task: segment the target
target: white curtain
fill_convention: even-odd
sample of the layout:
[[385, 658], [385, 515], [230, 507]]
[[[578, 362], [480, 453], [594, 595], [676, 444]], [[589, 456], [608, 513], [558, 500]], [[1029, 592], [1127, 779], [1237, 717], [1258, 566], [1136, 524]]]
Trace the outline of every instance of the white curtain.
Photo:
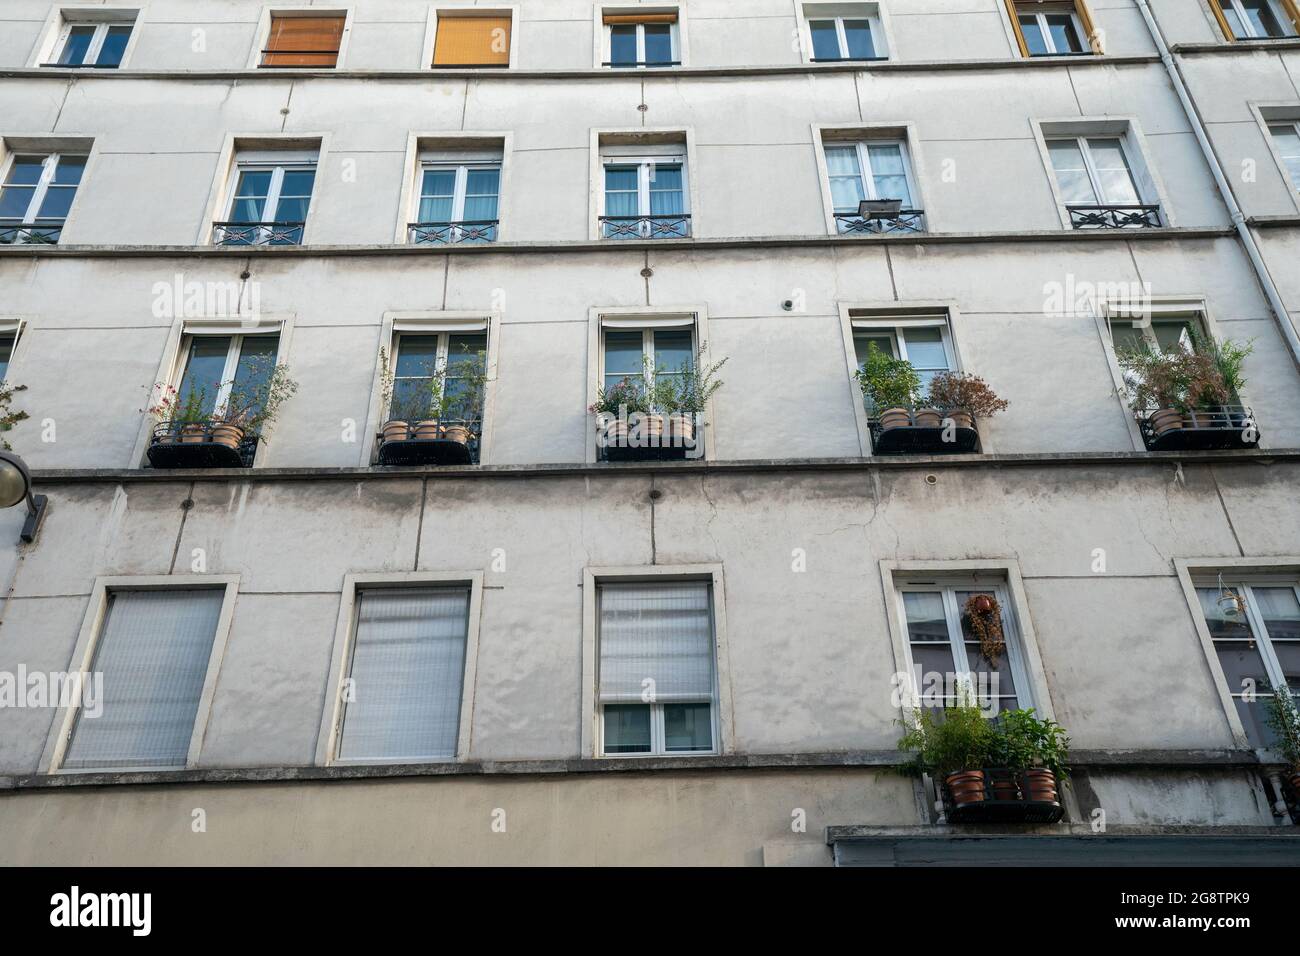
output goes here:
[[682, 582], [667, 584], [604, 584], [600, 590], [600, 656], [599, 693], [601, 703], [641, 702], [647, 679], [652, 681], [655, 702], [712, 700], [714, 683], [714, 655], [709, 584], [704, 582]]
[[66, 769], [126, 767], [184, 767], [224, 596], [223, 589], [194, 590], [124, 591], [112, 593], [91, 670], [103, 674], [102, 715], [93, 718], [82, 707], [62, 766]]
[[350, 673], [352, 700], [346, 698], [339, 753], [341, 759], [444, 759], [456, 756], [468, 619], [469, 589], [400, 589], [363, 590], [359, 596], [358, 622]]

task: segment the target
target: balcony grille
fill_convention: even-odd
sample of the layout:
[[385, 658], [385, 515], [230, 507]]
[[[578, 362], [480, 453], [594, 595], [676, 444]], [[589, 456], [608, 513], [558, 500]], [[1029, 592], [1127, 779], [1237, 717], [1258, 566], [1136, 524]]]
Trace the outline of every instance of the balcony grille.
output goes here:
[[302, 243], [305, 222], [301, 221], [285, 222], [257, 223], [219, 222], [214, 224], [214, 244], [226, 246], [279, 245], [298, 245]]
[[648, 239], [687, 238], [691, 236], [691, 217], [687, 215], [672, 215], [668, 216], [599, 216], [602, 238], [613, 239]]
[[624, 418], [607, 413], [597, 415], [597, 458], [602, 462], [701, 460], [704, 454], [704, 440], [701, 417], [697, 414], [681, 416], [672, 415], [633, 413]]
[[[407, 422], [393, 420], [385, 423], [379, 435], [377, 463], [383, 465], [479, 464], [482, 419], [449, 419], [432, 419]], [[463, 429], [466, 434], [458, 435], [455, 429]]]
[[1162, 226], [1158, 205], [1069, 205], [1068, 209], [1072, 227], [1076, 229], [1101, 228], [1157, 228]]
[[854, 213], [834, 213], [837, 231], [840, 235], [898, 233], [924, 233], [926, 229], [923, 209], [902, 209], [895, 216], [875, 217], [864, 217]]
[[413, 244], [491, 243], [497, 240], [499, 220], [482, 220], [480, 221], [434, 222], [420, 222], [408, 224], [408, 241]]
[[22, 223], [14, 220], [0, 221], [0, 245], [11, 244], [57, 244], [65, 221], [61, 220], [37, 220], [32, 223]]
[[1251, 409], [1241, 405], [1219, 405], [1183, 412], [1171, 409], [1148, 409], [1134, 413], [1147, 450], [1160, 451], [1253, 448], [1258, 447], [1259, 435]]
[[228, 432], [224, 437], [219, 430], [230, 427], [219, 418], [193, 422], [161, 421], [154, 426], [146, 455], [152, 467], [159, 468], [201, 468], [252, 467], [258, 443], [258, 436], [244, 433], [234, 445], [230, 444]]
[[980, 443], [976, 420], [967, 413], [923, 407], [897, 406], [872, 412], [869, 408], [868, 426], [871, 436], [873, 455], [899, 454], [958, 454], [980, 452]]

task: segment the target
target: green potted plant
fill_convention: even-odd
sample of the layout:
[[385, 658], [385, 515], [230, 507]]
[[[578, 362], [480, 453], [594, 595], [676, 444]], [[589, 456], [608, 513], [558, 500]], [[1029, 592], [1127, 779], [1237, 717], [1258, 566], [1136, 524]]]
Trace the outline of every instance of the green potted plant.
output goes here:
[[911, 407], [916, 404], [921, 385], [919, 375], [909, 361], [892, 357], [881, 351], [875, 342], [870, 342], [865, 360], [855, 376], [866, 398], [871, 412], [877, 415], [881, 428], [886, 429], [908, 425], [912, 422]]
[[1064, 729], [1053, 721], [1039, 718], [1032, 707], [1007, 711], [999, 715], [994, 733], [993, 762], [1009, 770], [1019, 779], [1024, 801], [1059, 803], [1058, 784], [1069, 778], [1068, 755], [1069, 739]]
[[906, 773], [926, 773], [942, 781], [955, 805], [960, 806], [982, 802], [985, 798], [985, 767], [990, 766], [996, 750], [996, 734], [992, 725], [976, 702], [968, 697], [940, 712], [919, 709], [901, 722], [905, 732], [898, 742], [898, 749], [914, 752], [913, 759], [903, 767]]
[[1242, 375], [1244, 360], [1253, 350], [1252, 343], [1239, 344], [1231, 340], [1220, 342], [1193, 333], [1191, 349], [1179, 347], [1163, 350], [1140, 347], [1122, 350], [1117, 353], [1117, 359], [1129, 382], [1131, 403], [1137, 412], [1150, 412], [1149, 423], [1156, 436], [1187, 426], [1189, 417], [1200, 411], [1233, 401], [1245, 381]]
[[[11, 410], [11, 404], [15, 393], [26, 390], [26, 385], [13, 385], [0, 380], [0, 436], [10, 431], [16, 423], [29, 418], [28, 412], [21, 410]], [[0, 437], [0, 445], [5, 451], [13, 450], [6, 437]]]
[[[487, 377], [486, 364], [486, 353], [480, 350], [456, 364], [455, 380], [457, 387], [454, 391], [447, 388], [445, 370], [441, 378], [438, 411], [439, 420], [445, 423], [442, 428], [441, 437], [467, 446], [476, 436], [471, 427], [475, 422], [481, 422]], [[471, 354], [466, 350], [466, 357]]]
[[694, 362], [684, 363], [673, 376], [657, 376], [652, 404], [666, 415], [666, 428], [669, 436], [684, 443], [694, 442], [696, 418], [703, 413], [710, 398], [724, 383], [715, 376], [727, 361], [727, 357], [706, 366], [704, 349], [700, 349]]
[[644, 387], [644, 379], [626, 376], [617, 381], [598, 386], [595, 401], [589, 405], [588, 411], [597, 417], [597, 426], [608, 444], [624, 445], [630, 429], [630, 419], [634, 416], [642, 416], [650, 412], [650, 400]]
[[212, 440], [236, 449], [247, 435], [261, 439], [265, 428], [275, 421], [284, 402], [294, 395], [298, 388], [298, 383], [290, 377], [288, 367], [283, 364], [272, 364], [270, 359], [256, 359], [246, 369], [248, 385], [232, 384], [220, 421], [212, 426]]
[[959, 428], [972, 428], [975, 420], [986, 419], [1006, 409], [1009, 403], [998, 395], [981, 377], [964, 372], [944, 371], [934, 376], [929, 387], [927, 403], [938, 410], [940, 418], [947, 417]]
[[1287, 764], [1288, 781], [1296, 799], [1300, 801], [1300, 712], [1287, 686], [1274, 685], [1272, 689], [1273, 695], [1269, 702], [1269, 707], [1267, 719], [1276, 736], [1276, 749], [1280, 752]]
[[206, 441], [210, 414], [207, 408], [207, 388], [201, 385], [193, 385], [182, 395], [174, 386], [159, 382], [153, 386], [154, 401], [146, 411], [155, 419], [154, 441], [164, 444], [178, 441], [182, 443], [200, 443]]

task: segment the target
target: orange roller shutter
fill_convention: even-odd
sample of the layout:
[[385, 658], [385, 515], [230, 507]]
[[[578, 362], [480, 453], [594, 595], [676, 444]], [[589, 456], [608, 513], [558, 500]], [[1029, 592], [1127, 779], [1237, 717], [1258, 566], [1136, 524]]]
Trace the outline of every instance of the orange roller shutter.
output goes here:
[[293, 66], [329, 68], [336, 66], [345, 20], [343, 16], [319, 17], [281, 17], [272, 17], [271, 30], [262, 64], [266, 66]]
[[509, 65], [511, 33], [511, 18], [494, 16], [440, 16], [438, 17], [433, 66]]

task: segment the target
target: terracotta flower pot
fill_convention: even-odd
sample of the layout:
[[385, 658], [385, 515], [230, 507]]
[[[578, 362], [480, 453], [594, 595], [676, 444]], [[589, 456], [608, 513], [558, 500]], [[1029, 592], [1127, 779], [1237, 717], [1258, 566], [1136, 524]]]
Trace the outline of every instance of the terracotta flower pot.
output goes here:
[[662, 436], [664, 432], [665, 421], [664, 416], [656, 414], [647, 414], [642, 416], [641, 428], [644, 435], [651, 438], [652, 440], [656, 440]]
[[382, 442], [400, 441], [407, 439], [409, 434], [409, 426], [408, 422], [401, 420], [390, 420], [381, 427]]
[[245, 431], [242, 426], [229, 423], [223, 423], [212, 426], [211, 434], [211, 441], [233, 449], [237, 449], [244, 437]]
[[1041, 768], [1035, 768], [1024, 771], [1022, 775], [1022, 787], [1025, 799], [1029, 801], [1059, 803], [1056, 777], [1052, 771]]
[[468, 428], [460, 425], [454, 425], [445, 427], [442, 437], [447, 440], [456, 442], [462, 444], [468, 444], [471, 438], [471, 434]]
[[882, 410], [879, 416], [879, 422], [882, 429], [889, 429], [909, 426], [912, 421], [911, 414], [908, 409], [900, 407], [893, 407]]
[[1020, 789], [1013, 775], [1002, 773], [991, 775], [990, 788], [992, 792], [992, 798], [996, 800], [1013, 801], [1020, 799], [1021, 795]]
[[670, 438], [686, 443], [693, 441], [695, 429], [694, 416], [686, 414], [676, 414], [668, 417], [666, 422]]
[[988, 595], [981, 594], [975, 596], [972, 605], [974, 610], [980, 613], [987, 613], [991, 612], [993, 605], [992, 598]]
[[916, 410], [915, 417], [915, 424], [919, 427], [937, 428], [941, 426], [943, 418], [942, 414], [938, 409], [932, 408], [925, 408]]
[[1152, 413], [1150, 417], [1150, 425], [1155, 435], [1161, 435], [1173, 430], [1182, 429], [1184, 422], [1184, 415], [1174, 408], [1163, 408]]
[[953, 803], [959, 806], [982, 802], [985, 798], [984, 783], [984, 772], [980, 770], [955, 772], [946, 776], [945, 782]]
[[602, 430], [605, 446], [610, 447], [624, 447], [627, 443], [627, 438], [630, 428], [629, 423], [623, 419], [615, 419], [604, 425], [598, 424], [598, 428]]
[[437, 420], [424, 420], [416, 423], [411, 433], [412, 438], [420, 440], [431, 440], [441, 438], [442, 428], [440, 424]]
[[207, 426], [202, 423], [189, 423], [182, 425], [180, 431], [179, 441], [183, 443], [201, 443], [206, 440]]
[[973, 417], [969, 411], [958, 409], [952, 409], [947, 412], [946, 417], [952, 420], [953, 424], [958, 428], [968, 429], [973, 427]]

